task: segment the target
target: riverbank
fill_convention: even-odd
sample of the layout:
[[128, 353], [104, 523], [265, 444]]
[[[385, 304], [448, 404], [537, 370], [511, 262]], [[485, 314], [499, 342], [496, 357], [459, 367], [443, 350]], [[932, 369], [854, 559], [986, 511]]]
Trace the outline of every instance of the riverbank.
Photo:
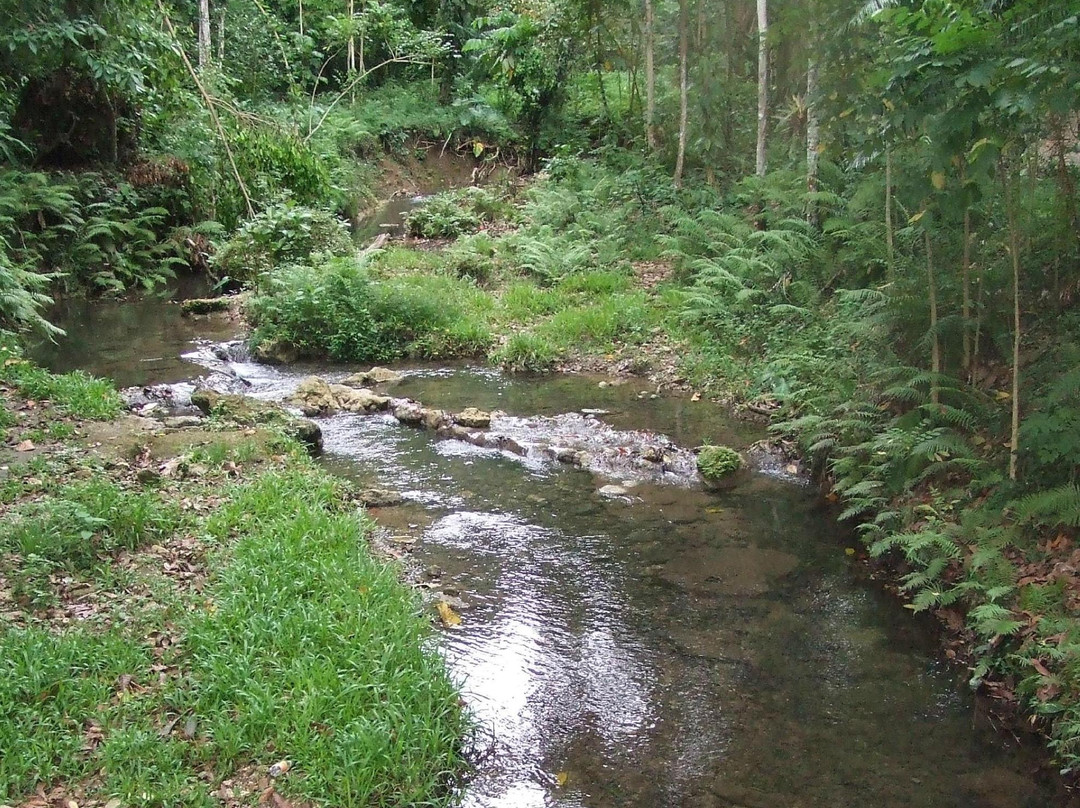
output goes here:
[[877, 288], [823, 292], [810, 277], [826, 279], [829, 261], [846, 261], [854, 237], [810, 232], [778, 201], [764, 230], [751, 209], [702, 205], [693, 192], [673, 197], [640, 165], [617, 176], [600, 164], [555, 161], [551, 172], [526, 191], [503, 227], [475, 221], [440, 251], [398, 244], [364, 255], [359, 262], [299, 262], [270, 277], [250, 308], [257, 344], [294, 348], [293, 356], [382, 361], [400, 357], [478, 357], [512, 371], [588, 370], [651, 378], [657, 385], [720, 401], [773, 427], [822, 482], [826, 497], [862, 538], [861, 556], [890, 568], [895, 588], [911, 609], [936, 613], [946, 628], [948, 658], [961, 660], [971, 683], [1043, 734], [1059, 767], [1070, 772], [1079, 758], [1080, 635], [1070, 570], [1076, 546], [1075, 485], [1051, 485], [1050, 459], [1073, 462], [1052, 437], [1068, 434], [1074, 386], [1052, 370], [1068, 359], [1070, 346], [1048, 332], [1032, 331], [1027, 339], [1046, 348], [1029, 360], [1018, 480], [1009, 477], [1007, 362], [987, 351], [971, 383], [930, 374], [910, 365], [908, 345], [889, 336], [908, 327], [903, 313]]
[[443, 661], [430, 645], [430, 620], [421, 615], [416, 595], [399, 580], [396, 568], [367, 549], [372, 528], [347, 485], [315, 468], [284, 419], [240, 424], [189, 415], [158, 421], [122, 414], [122, 401], [109, 385], [79, 374], [51, 376], [6, 351], [0, 371], [0, 517], [0, 680], [0, 801], [23, 805], [248, 805], [254, 801], [281, 806], [321, 803], [388, 805], [448, 803], [455, 778], [465, 766], [461, 744], [470, 727]]

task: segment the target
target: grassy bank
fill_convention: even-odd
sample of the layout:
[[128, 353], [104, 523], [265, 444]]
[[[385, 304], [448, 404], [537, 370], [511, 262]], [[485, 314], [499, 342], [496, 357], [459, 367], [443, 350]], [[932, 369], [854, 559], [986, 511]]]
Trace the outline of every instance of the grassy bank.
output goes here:
[[[820, 228], [807, 224], [802, 177], [781, 173], [741, 182], [724, 194], [708, 188], [675, 189], [648, 165], [621, 154], [613, 165], [560, 159], [498, 222], [471, 221], [431, 249], [402, 246], [322, 264], [312, 261], [270, 270], [252, 307], [258, 341], [296, 345], [304, 355], [354, 360], [420, 356], [479, 356], [514, 370], [546, 370], [558, 366], [601, 367], [679, 380], [771, 416], [778, 434], [798, 444], [833, 499], [865, 539], [865, 555], [881, 559], [896, 573], [901, 594], [914, 611], [933, 610], [949, 626], [950, 655], [968, 666], [971, 682], [1008, 706], [1020, 706], [1046, 735], [1060, 767], [1073, 772], [1080, 763], [1080, 598], [1071, 570], [1080, 510], [1074, 445], [1077, 399], [1077, 356], [1075, 313], [1065, 310], [1025, 331], [1021, 373], [1024, 406], [1014, 475], [1010, 475], [1008, 322], [1002, 294], [986, 294], [969, 332], [979, 356], [968, 374], [926, 370], [935, 333], [946, 362], [960, 365], [961, 330], [954, 315], [926, 334], [925, 261], [917, 228], [903, 230], [892, 270], [882, 229], [857, 178], [832, 170], [831, 190], [818, 193]], [[982, 244], [986, 285], [1005, 279], [1010, 253], [999, 242]], [[1044, 234], [1033, 219], [1028, 248], [1037, 257]]]
[[[52, 377], [7, 354], [0, 377], [3, 392], [0, 509], [0, 801], [17, 803], [38, 790], [52, 799], [87, 805], [207, 805], [249, 803], [272, 787], [287, 799], [342, 805], [442, 804], [464, 763], [460, 750], [468, 725], [442, 660], [431, 648], [429, 627], [414, 593], [399, 581], [395, 567], [371, 555], [365, 538], [371, 526], [351, 502], [347, 487], [318, 470], [291, 439], [265, 428], [240, 430], [220, 421], [185, 430], [145, 432], [116, 420], [115, 394], [82, 376]], [[267, 771], [283, 760], [289, 771], [272, 780]], [[66, 424], [61, 436], [44, 424]]]

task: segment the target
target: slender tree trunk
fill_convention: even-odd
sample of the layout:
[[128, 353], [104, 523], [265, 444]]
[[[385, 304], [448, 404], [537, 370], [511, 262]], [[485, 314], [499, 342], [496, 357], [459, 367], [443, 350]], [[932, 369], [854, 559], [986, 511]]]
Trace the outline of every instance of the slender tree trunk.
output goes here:
[[893, 282], [895, 275], [895, 258], [894, 235], [892, 177], [892, 156], [891, 149], [886, 146], [885, 155], [886, 164], [885, 213], [888, 282]]
[[769, 108], [768, 87], [769, 77], [767, 32], [768, 34], [767, 0], [757, 0], [758, 37], [759, 41], [758, 58], [758, 108], [756, 158], [756, 174], [763, 177], [767, 171], [766, 152], [767, 121]]
[[305, 30], [304, 23], [304, 13], [303, 0], [298, 0], [299, 26], [299, 35], [303, 38]]
[[688, 108], [688, 42], [689, 38], [688, 25], [688, 0], [679, 0], [679, 65], [680, 87], [680, 113], [677, 158], [674, 179], [676, 186], [681, 186], [684, 169], [687, 134]]
[[200, 71], [205, 69], [211, 64], [211, 26], [209, 4], [209, 0], [199, 0], [198, 35], [198, 64]]
[[225, 56], [225, 41], [226, 19], [226, 8], [223, 3], [223, 6], [218, 17], [217, 52], [218, 64], [224, 66]]
[[[972, 368], [972, 347], [970, 326], [971, 304], [970, 276], [971, 272], [971, 211], [970, 206], [965, 199], [963, 225], [961, 267], [962, 291], [963, 367], [970, 381]], [[961, 185], [966, 187], [966, 163], [961, 157], [960, 168]]]
[[[351, 32], [347, 44], [347, 71], [351, 74], [356, 72], [356, 56], [355, 37]], [[354, 16], [355, 8], [354, 0], [348, 0], [347, 7], [347, 13], [349, 17], [351, 27]]]
[[940, 402], [939, 378], [941, 371], [941, 351], [938, 330], [938, 308], [936, 278], [934, 270], [930, 235], [928, 230], [924, 228], [924, 242], [926, 255], [930, 312], [930, 326], [932, 338], [931, 359], [931, 368], [934, 378], [931, 384], [931, 402], [936, 405]]
[[1019, 382], [1021, 331], [1021, 312], [1019, 282], [1020, 268], [1019, 245], [1020, 240], [1018, 230], [1016, 205], [1013, 196], [1012, 180], [1004, 169], [1002, 173], [1005, 188], [1009, 235], [1010, 251], [1012, 260], [1013, 322], [1014, 327], [1012, 361], [1011, 432], [1010, 437], [1009, 480], [1017, 480], [1020, 396]]
[[[813, 195], [818, 189], [819, 148], [820, 140], [820, 124], [817, 101], [818, 83], [818, 61], [814, 50], [817, 46], [816, 37], [812, 37], [812, 54], [808, 60], [807, 75], [807, 137], [806, 142], [807, 188], [808, 195]], [[811, 198], [807, 199], [807, 221], [815, 227], [818, 223], [818, 214], [817, 203]]]
[[646, 141], [649, 151], [654, 151], [656, 147], [655, 116], [655, 26], [653, 0], [645, 0], [645, 57], [646, 101], [645, 117]]
[[599, 92], [605, 117], [608, 122], [612, 120], [609, 104], [604, 83], [603, 70], [603, 47], [600, 14], [600, 10], [594, 7], [594, 23], [595, 47], [594, 60]]

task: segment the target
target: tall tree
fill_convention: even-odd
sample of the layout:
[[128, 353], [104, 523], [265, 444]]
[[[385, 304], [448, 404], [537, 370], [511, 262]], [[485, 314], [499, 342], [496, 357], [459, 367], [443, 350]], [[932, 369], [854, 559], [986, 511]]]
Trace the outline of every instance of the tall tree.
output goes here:
[[649, 150], [653, 151], [656, 147], [655, 116], [655, 25], [653, 0], [645, 0], [645, 47], [646, 103], [645, 118], [646, 142]]
[[[820, 130], [819, 101], [818, 103], [819, 54], [818, 27], [816, 3], [812, 1], [809, 5], [810, 21], [810, 40], [806, 82], [806, 151], [807, 191], [809, 196], [817, 191], [818, 181]], [[818, 213], [813, 197], [808, 196], [807, 219], [813, 225], [817, 225]]]
[[769, 80], [768, 47], [767, 39], [768, 26], [767, 0], [757, 0], [758, 46], [758, 107], [757, 130], [756, 159], [756, 174], [763, 177], [767, 170], [766, 152], [767, 121], [769, 108], [768, 87]]
[[209, 0], [199, 0], [198, 33], [198, 65], [201, 71], [205, 69], [211, 64], [211, 25]]
[[684, 170], [687, 135], [688, 111], [688, 41], [689, 37], [688, 10], [688, 0], [679, 0], [679, 80], [680, 108], [678, 146], [676, 165], [674, 179], [677, 186], [681, 185]]

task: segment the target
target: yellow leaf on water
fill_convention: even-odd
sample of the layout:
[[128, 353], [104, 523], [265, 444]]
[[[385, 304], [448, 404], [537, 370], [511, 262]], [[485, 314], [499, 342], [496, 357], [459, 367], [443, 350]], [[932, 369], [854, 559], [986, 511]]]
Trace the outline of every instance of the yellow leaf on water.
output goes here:
[[714, 514], [718, 514], [724, 512], [724, 508], [720, 507], [709, 507], [705, 509], [705, 513]]
[[857, 551], [853, 548], [849, 547], [845, 549], [845, 554], [848, 556], [854, 556], [856, 552]]
[[567, 784], [568, 780], [568, 772], [563, 771], [556, 773], [555, 777], [556, 783], [558, 787], [563, 787]]
[[437, 610], [444, 625], [451, 627], [460, 625], [462, 621], [461, 616], [445, 601], [439, 601], [436, 605]]

